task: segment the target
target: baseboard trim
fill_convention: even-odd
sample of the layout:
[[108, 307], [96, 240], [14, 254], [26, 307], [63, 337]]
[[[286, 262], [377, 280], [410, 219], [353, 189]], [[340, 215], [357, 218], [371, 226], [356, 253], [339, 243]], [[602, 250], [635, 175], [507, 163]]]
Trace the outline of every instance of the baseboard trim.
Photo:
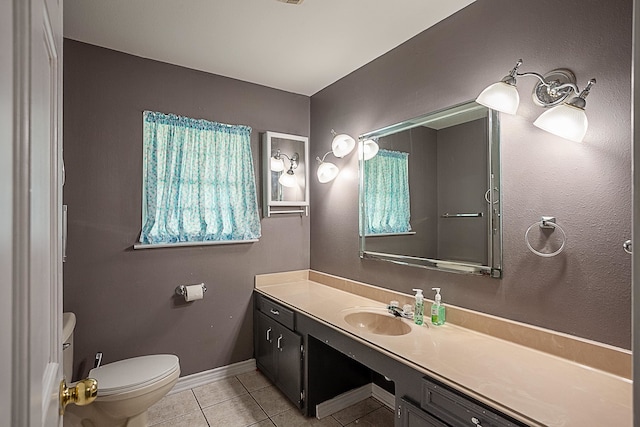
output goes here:
[[341, 394], [333, 398], [316, 405], [316, 416], [318, 419], [322, 419], [359, 402], [366, 399], [371, 396], [371, 384], [368, 384]]
[[395, 407], [395, 396], [377, 385], [371, 383], [349, 391], [316, 405], [316, 418], [321, 419], [331, 415], [366, 399], [372, 397], [378, 400], [386, 406], [393, 410]]
[[371, 396], [384, 404], [384, 405], [393, 410], [395, 409], [395, 396], [381, 387], [377, 385], [372, 383], [371, 386]]
[[179, 378], [177, 383], [169, 393], [169, 395], [187, 390], [204, 385], [214, 381], [252, 371], [256, 369], [256, 363], [255, 359], [251, 359], [244, 361], [189, 375]]

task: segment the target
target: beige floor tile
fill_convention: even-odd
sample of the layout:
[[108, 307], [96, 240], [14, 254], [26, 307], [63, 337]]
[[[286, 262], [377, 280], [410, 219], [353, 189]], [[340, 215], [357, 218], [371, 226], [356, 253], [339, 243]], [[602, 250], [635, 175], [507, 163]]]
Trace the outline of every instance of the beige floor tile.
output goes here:
[[199, 408], [197, 411], [184, 415], [165, 421], [161, 422], [157, 424], [150, 424], [150, 426], [157, 427], [210, 427], [206, 420], [202, 412]]
[[267, 419], [267, 415], [250, 395], [246, 394], [241, 396], [236, 397], [208, 407], [202, 410], [210, 426], [239, 427], [244, 427], [252, 425]]
[[270, 417], [291, 409], [295, 409], [295, 406], [274, 386], [269, 386], [250, 393], [253, 397], [266, 413]]
[[255, 391], [265, 387], [271, 386], [272, 384], [259, 370], [255, 370], [237, 376], [236, 378], [242, 383], [249, 392]]
[[253, 424], [249, 427], [275, 427], [274, 423], [269, 419], [267, 419], [255, 424]]
[[237, 378], [233, 377], [229, 377], [192, 389], [201, 408], [204, 408], [247, 393], [247, 391]]
[[158, 423], [200, 410], [200, 408], [191, 390], [187, 390], [182, 392], [166, 396], [161, 400], [149, 408], [148, 415], [148, 422], [150, 426]]
[[344, 426], [368, 414], [381, 407], [383, 405], [376, 400], [372, 398], [368, 398], [360, 402], [331, 415], [339, 422]]
[[296, 409], [292, 409], [276, 415], [271, 418], [274, 423], [277, 427], [290, 427], [305, 426], [328, 427], [341, 427], [341, 424], [332, 417], [326, 417], [321, 420], [314, 418], [308, 418], [304, 416]]
[[367, 427], [394, 427], [394, 413], [388, 407], [382, 407], [358, 419], [347, 425], [347, 427], [356, 427], [360, 426]]

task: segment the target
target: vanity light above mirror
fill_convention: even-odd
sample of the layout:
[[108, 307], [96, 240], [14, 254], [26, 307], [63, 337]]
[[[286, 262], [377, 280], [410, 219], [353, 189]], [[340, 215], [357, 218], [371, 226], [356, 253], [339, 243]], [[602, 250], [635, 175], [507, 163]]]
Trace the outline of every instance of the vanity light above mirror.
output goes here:
[[[586, 100], [592, 86], [596, 83], [596, 79], [591, 79], [582, 91], [577, 87], [575, 75], [569, 69], [555, 69], [544, 75], [534, 72], [519, 73], [518, 70], [523, 62], [520, 58], [511, 72], [500, 81], [489, 86], [480, 93], [476, 100], [480, 104], [498, 111], [510, 114], [515, 114], [519, 105], [519, 96], [516, 85], [516, 77], [534, 76], [539, 80], [533, 91], [533, 101], [538, 105], [544, 107], [553, 107], [539, 116], [534, 122], [535, 126], [560, 137], [582, 143], [588, 127], [588, 120], [585, 112]], [[564, 101], [573, 93], [578, 95], [569, 101]]]

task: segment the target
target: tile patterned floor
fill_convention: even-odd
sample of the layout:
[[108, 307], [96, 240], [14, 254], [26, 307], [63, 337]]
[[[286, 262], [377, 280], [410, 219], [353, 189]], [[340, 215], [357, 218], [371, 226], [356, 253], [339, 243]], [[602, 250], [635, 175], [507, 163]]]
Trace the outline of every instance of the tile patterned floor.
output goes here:
[[258, 370], [220, 380], [195, 388], [167, 396], [149, 409], [149, 426], [160, 427], [292, 427], [302, 426], [333, 427], [349, 426], [394, 427], [393, 411], [371, 397], [321, 420], [313, 418], [305, 418]]

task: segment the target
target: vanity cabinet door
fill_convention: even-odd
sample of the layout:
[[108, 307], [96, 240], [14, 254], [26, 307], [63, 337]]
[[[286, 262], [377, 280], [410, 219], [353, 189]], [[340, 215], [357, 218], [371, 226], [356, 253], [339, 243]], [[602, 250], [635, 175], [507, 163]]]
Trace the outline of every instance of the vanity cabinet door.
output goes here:
[[259, 311], [254, 311], [254, 340], [256, 364], [260, 371], [272, 381], [276, 382], [275, 343], [274, 336], [276, 336], [276, 327], [277, 323], [263, 314]]
[[[284, 319], [286, 324], [293, 324], [293, 311], [290, 316], [284, 315], [286, 309], [263, 297], [258, 296], [254, 313], [254, 346], [256, 365], [265, 376], [269, 379], [299, 408], [303, 406], [302, 385], [302, 347], [303, 337], [280, 323]], [[274, 314], [274, 310], [281, 315]]]
[[402, 398], [399, 405], [400, 418], [401, 422], [400, 427], [448, 427], [448, 425], [435, 418], [408, 401]]
[[301, 393], [302, 387], [302, 353], [301, 349], [302, 343], [302, 337], [294, 332], [280, 326], [276, 339], [277, 373], [276, 386], [292, 401], [299, 407], [303, 406]]

